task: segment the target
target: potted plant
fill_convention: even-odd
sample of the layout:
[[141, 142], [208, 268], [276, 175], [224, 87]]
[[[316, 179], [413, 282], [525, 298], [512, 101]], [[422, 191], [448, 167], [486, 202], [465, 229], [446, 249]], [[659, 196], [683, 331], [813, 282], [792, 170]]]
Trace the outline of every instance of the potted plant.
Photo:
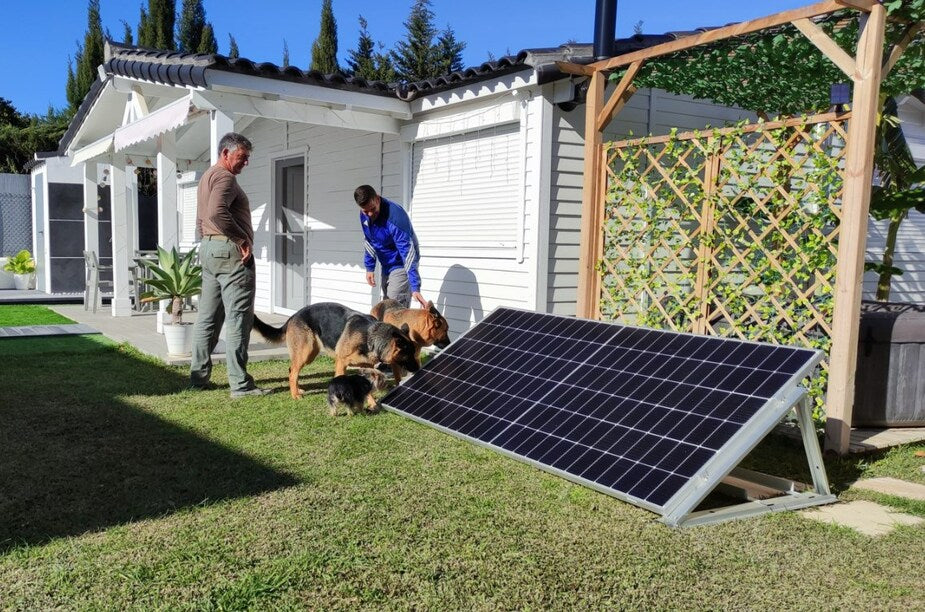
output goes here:
[[35, 262], [28, 250], [23, 249], [14, 256], [9, 258], [3, 269], [13, 274], [14, 280], [15, 288], [21, 290], [30, 289], [33, 283], [35, 271]]
[[171, 323], [163, 325], [169, 355], [186, 355], [191, 354], [192, 324], [182, 322], [182, 315], [184, 310], [185, 300], [201, 292], [202, 280], [202, 269], [196, 262], [196, 249], [181, 255], [175, 247], [168, 251], [158, 246], [158, 260], [143, 260], [142, 263], [150, 273], [151, 278], [146, 279], [145, 284], [151, 289], [141, 294], [141, 301], [146, 302], [169, 300], [167, 310], [171, 315]]

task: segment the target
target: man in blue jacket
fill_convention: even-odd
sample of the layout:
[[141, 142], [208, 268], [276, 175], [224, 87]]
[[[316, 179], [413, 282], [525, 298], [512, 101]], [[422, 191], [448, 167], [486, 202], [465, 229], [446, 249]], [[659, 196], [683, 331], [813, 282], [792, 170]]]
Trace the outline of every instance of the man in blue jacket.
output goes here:
[[391, 298], [409, 308], [411, 296], [426, 308], [427, 303], [420, 291], [421, 283], [418, 267], [419, 252], [417, 239], [408, 215], [400, 205], [379, 196], [370, 185], [361, 185], [354, 191], [354, 199], [361, 210], [360, 219], [365, 238], [365, 257], [366, 279], [370, 286], [376, 286], [375, 271], [377, 259], [381, 267], [381, 286], [383, 298]]

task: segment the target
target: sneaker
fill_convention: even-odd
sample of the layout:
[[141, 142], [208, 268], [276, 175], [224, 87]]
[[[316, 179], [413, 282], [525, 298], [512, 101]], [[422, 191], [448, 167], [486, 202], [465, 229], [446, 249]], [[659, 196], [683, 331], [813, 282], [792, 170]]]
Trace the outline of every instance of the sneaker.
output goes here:
[[251, 396], [263, 396], [271, 393], [271, 389], [265, 389], [257, 387], [253, 387], [253, 388], [241, 390], [235, 390], [230, 393], [231, 398], [237, 398]]
[[185, 389], [188, 391], [204, 391], [217, 389], [218, 387], [215, 383], [211, 382], [201, 383], [201, 384], [192, 383]]

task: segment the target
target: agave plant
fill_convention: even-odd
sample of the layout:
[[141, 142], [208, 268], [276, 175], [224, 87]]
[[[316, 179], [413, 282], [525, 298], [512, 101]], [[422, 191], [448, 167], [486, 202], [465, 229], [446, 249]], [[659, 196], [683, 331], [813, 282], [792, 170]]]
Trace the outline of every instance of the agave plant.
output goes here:
[[142, 302], [169, 300], [168, 309], [172, 316], [172, 324], [182, 324], [182, 315], [184, 308], [184, 299], [201, 293], [202, 279], [202, 268], [195, 263], [196, 257], [195, 249], [183, 255], [179, 254], [175, 247], [168, 251], [158, 246], [158, 259], [149, 261], [143, 260], [142, 264], [150, 271], [152, 277], [145, 280], [146, 285], [152, 288], [141, 295]]

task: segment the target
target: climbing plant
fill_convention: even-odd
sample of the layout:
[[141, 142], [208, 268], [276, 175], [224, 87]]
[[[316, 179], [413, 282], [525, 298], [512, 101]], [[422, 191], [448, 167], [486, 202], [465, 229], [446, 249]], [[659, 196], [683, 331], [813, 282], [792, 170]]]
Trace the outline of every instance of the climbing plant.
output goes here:
[[[732, 128], [623, 141], [606, 145], [608, 175], [602, 258], [598, 264], [602, 289], [600, 308], [602, 317], [639, 325], [819, 348], [827, 353], [831, 345], [831, 326], [847, 115], [829, 115], [776, 122], [743, 123]], [[811, 391], [821, 414], [823, 392], [827, 378], [824, 374], [813, 379]]]

